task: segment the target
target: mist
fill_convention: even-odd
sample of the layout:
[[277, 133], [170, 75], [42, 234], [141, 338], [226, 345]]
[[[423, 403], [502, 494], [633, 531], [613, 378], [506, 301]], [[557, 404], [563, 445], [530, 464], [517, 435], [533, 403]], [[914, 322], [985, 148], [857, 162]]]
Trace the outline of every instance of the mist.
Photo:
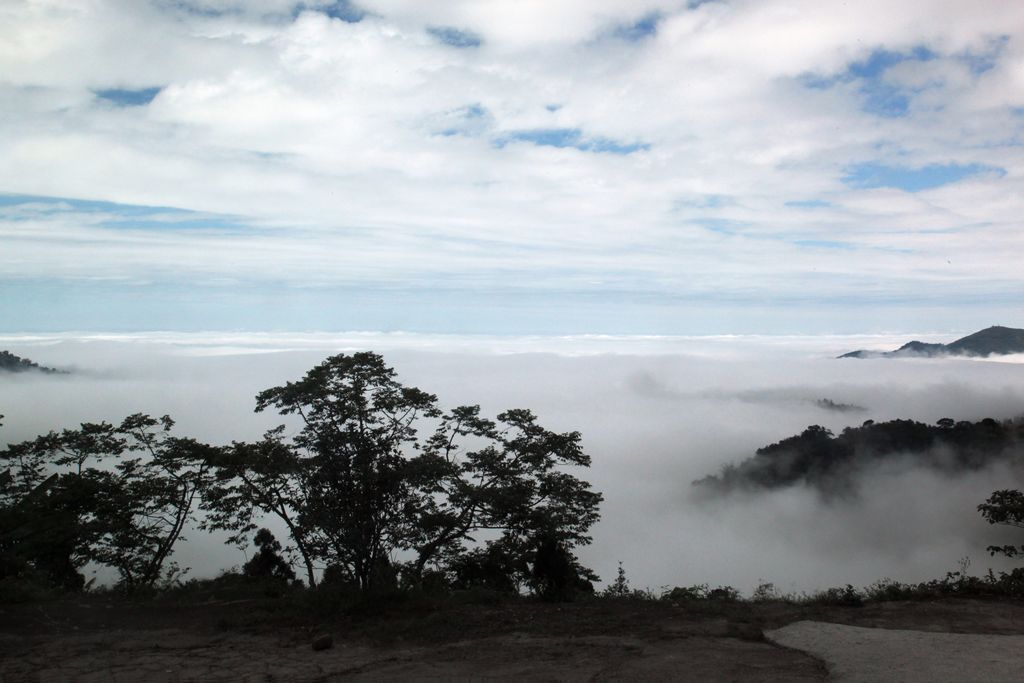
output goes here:
[[[801, 592], [850, 583], [861, 587], [884, 577], [911, 582], [941, 577], [968, 557], [972, 574], [1008, 566], [985, 552], [986, 545], [1020, 542], [1013, 529], [988, 526], [975, 509], [994, 489], [1020, 487], [1022, 474], [1007, 464], [954, 477], [895, 461], [863, 473], [855, 497], [826, 500], [816, 491], [802, 487], [710, 499], [696, 494], [691, 482], [751, 456], [755, 450], [818, 424], [837, 432], [868, 420], [912, 419], [932, 423], [945, 416], [957, 420], [1002, 419], [1024, 414], [1024, 363], [957, 359], [835, 359], [836, 355], [855, 348], [892, 347], [896, 339], [885, 337], [584, 337], [538, 338], [460, 337], [388, 334], [230, 335], [199, 334], [65, 335], [0, 337], [0, 347], [47, 366], [74, 369], [71, 375], [16, 374], [0, 376], [0, 442], [16, 442], [85, 421], [118, 420], [131, 413], [169, 414], [178, 422], [174, 433], [218, 444], [258, 438], [267, 429], [287, 421], [274, 414], [252, 412], [256, 392], [298, 377], [330, 354], [363, 350], [381, 352], [403, 382], [436, 394], [443, 407], [478, 403], [490, 417], [507, 408], [530, 408], [547, 429], [580, 431], [594, 465], [580, 475], [606, 496], [592, 545], [580, 549], [580, 559], [609, 582], [621, 560], [633, 587], [658, 588], [699, 583], [733, 585], [748, 594], [759, 582], [773, 582], [781, 591]], [[174, 558], [199, 578], [245, 562], [243, 552], [195, 531], [178, 548]], [[823, 399], [864, 409], [840, 411], [822, 407]]]

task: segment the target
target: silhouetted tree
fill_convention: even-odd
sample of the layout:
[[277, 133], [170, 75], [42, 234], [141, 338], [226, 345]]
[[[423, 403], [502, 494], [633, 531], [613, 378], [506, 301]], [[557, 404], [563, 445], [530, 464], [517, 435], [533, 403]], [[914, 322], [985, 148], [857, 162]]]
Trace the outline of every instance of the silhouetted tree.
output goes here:
[[269, 529], [261, 528], [254, 537], [254, 544], [258, 550], [254, 555], [243, 567], [243, 575], [255, 578], [266, 578], [278, 580], [285, 582], [293, 582], [296, 578], [295, 573], [289, 564], [281, 555], [282, 547]]
[[257, 528], [255, 521], [264, 514], [276, 516], [287, 526], [293, 547], [303, 560], [308, 586], [317, 586], [312, 530], [301, 517], [307, 506], [308, 483], [305, 471], [310, 464], [301, 457], [301, 453], [283, 440], [283, 426], [266, 433], [262, 440], [254, 444], [237, 443], [214, 454], [212, 464], [215, 481], [208, 489], [204, 498], [205, 515], [202, 522], [202, 528], [232, 531], [229, 541], [241, 545], [249, 533]]
[[[397, 382], [394, 371], [375, 353], [332, 356], [297, 381], [269, 389], [257, 395], [257, 412], [271, 407], [301, 420], [300, 431], [291, 439], [285, 438], [283, 427], [272, 431], [258, 444], [237, 444], [216, 456], [217, 484], [208, 496], [209, 526], [232, 529], [237, 535], [253, 528], [257, 514], [274, 514], [283, 520], [314, 584], [314, 561], [330, 566], [332, 573], [369, 591], [378, 583], [394, 583], [396, 552], [411, 551], [413, 559], [400, 568], [417, 584], [426, 567], [448, 565], [465, 553], [473, 531], [500, 531], [499, 551], [519, 555], [503, 558], [510, 566], [532, 555], [540, 538], [551, 538], [566, 548], [589, 541], [586, 531], [597, 519], [601, 496], [585, 482], [562, 470], [566, 466], [589, 466], [577, 432], [561, 434], [542, 429], [527, 410], [505, 411], [495, 422], [481, 417], [478, 406], [462, 406], [442, 415], [435, 396]], [[416, 428], [424, 420], [437, 426], [430, 438], [421, 442]]]
[[530, 573], [528, 559], [522, 554], [508, 548], [499, 541], [491, 541], [481, 547], [477, 547], [457, 555], [448, 562], [448, 568], [452, 575], [452, 587], [464, 589], [479, 587], [503, 593], [515, 594], [519, 592]]
[[[984, 518], [991, 524], [1000, 524], [1024, 528], [1024, 491], [1007, 489], [993, 492], [986, 502], [977, 507]], [[993, 555], [1002, 554], [1011, 557], [1024, 553], [1024, 546], [1006, 545], [1002, 546], [990, 546], [986, 549]]]
[[498, 415], [496, 422], [480, 417], [479, 406], [463, 406], [446, 413], [412, 472], [420, 488], [430, 494], [417, 500], [419, 521], [412, 545], [417, 554], [413, 567], [415, 572], [446, 554], [460, 549], [463, 541], [479, 530], [501, 530], [501, 540], [490, 549], [529, 557], [543, 540], [548, 540], [566, 549], [589, 542], [588, 530], [599, 517], [598, 508], [603, 496], [590, 490], [590, 484], [563, 470], [569, 466], [589, 466], [590, 458], [582, 451], [579, 432], [557, 433], [542, 428], [529, 410], [511, 410]]
[[115, 426], [109, 423], [83, 423], [78, 429], [53, 432], [24, 443], [9, 445], [0, 456], [8, 465], [1, 501], [15, 521], [5, 526], [4, 547], [17, 546], [27, 564], [47, 573], [53, 582], [70, 589], [82, 583], [71, 574], [91, 560], [117, 569], [126, 590], [152, 586], [164, 576], [168, 558], [195, 510], [197, 499], [206, 483], [207, 461], [213, 448], [193, 440], [170, 436], [173, 421], [167, 416], [157, 419], [136, 413]]
[[594, 575], [579, 565], [577, 558], [568, 549], [564, 543], [553, 537], [549, 536], [540, 539], [534, 556], [532, 578], [535, 592], [546, 600], [555, 601], [572, 600], [577, 592], [593, 593], [593, 586], [590, 579]]

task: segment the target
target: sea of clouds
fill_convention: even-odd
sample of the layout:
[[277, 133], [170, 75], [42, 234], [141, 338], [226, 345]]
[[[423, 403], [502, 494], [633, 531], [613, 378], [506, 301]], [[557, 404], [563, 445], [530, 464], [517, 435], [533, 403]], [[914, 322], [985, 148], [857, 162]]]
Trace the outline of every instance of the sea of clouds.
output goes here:
[[[170, 414], [177, 422], [176, 433], [219, 444], [255, 438], [284, 420], [273, 414], [253, 412], [256, 392], [296, 378], [330, 354], [366, 349], [382, 353], [403, 382], [437, 394], [443, 407], [478, 403], [489, 416], [511, 407], [531, 408], [550, 430], [580, 430], [593, 467], [578, 473], [606, 496], [592, 545], [580, 550], [581, 559], [608, 581], [621, 561], [634, 588], [727, 583], [749, 593], [762, 580], [784, 591], [807, 591], [849, 583], [862, 586], [884, 577], [910, 582], [940, 577], [967, 556], [974, 574], [1007, 565], [984, 552], [987, 544], [1020, 542], [1012, 529], [986, 525], [975, 509], [995, 488], [1021, 487], [1024, 474], [1007, 466], [953, 477], [896, 463], [866, 473], [855, 498], [825, 501], [814, 491], [800, 487], [710, 500], [695, 495], [691, 482], [752, 455], [756, 449], [818, 424], [837, 431], [868, 419], [971, 420], [1024, 415], [1024, 359], [835, 359], [840, 353], [858, 348], [893, 349], [907, 337], [485, 337], [368, 333], [338, 334], [146, 334], [130, 335], [0, 335], [0, 347], [45, 365], [73, 369], [72, 375], [17, 374], [0, 376], [0, 442], [15, 442], [84, 421], [118, 420], [131, 413]], [[244, 562], [243, 552], [195, 531], [175, 556], [198, 577]], [[840, 412], [820, 407], [820, 398], [863, 407], [863, 412]]]

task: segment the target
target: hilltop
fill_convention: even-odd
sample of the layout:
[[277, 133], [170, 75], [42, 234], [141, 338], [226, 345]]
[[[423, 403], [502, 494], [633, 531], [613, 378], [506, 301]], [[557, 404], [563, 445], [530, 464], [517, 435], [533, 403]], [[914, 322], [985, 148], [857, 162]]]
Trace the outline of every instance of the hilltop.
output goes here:
[[1024, 417], [1001, 422], [988, 418], [976, 422], [941, 419], [934, 425], [908, 420], [895, 420], [879, 423], [869, 420], [859, 427], [846, 427], [838, 436], [818, 425], [812, 425], [801, 433], [757, 450], [755, 455], [737, 464], [726, 465], [719, 474], [708, 476], [693, 483], [706, 491], [725, 493], [737, 490], [771, 490], [796, 485], [812, 486], [827, 495], [855, 492], [858, 474], [866, 468], [884, 461], [903, 458], [921, 467], [952, 474], [982, 469], [994, 463], [1018, 458], [1024, 437]]
[[41, 372], [47, 374], [68, 374], [65, 371], [39, 365], [29, 359], [20, 357], [5, 350], [0, 352], [0, 372], [4, 371], [9, 372]]
[[843, 354], [838, 358], [862, 358], [955, 356], [984, 357], [1020, 353], [1024, 353], [1024, 329], [1019, 329], [1000, 326], [992, 326], [947, 344], [910, 341], [894, 351], [884, 352], [859, 350]]

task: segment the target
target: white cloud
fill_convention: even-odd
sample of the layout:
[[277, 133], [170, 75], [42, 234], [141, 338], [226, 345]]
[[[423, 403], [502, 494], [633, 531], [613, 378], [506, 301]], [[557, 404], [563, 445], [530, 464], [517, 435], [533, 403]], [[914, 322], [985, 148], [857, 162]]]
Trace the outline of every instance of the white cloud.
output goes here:
[[[582, 560], [610, 581], [620, 559], [636, 587], [728, 583], [750, 592], [759, 580], [771, 581], [784, 591], [800, 591], [850, 583], [862, 586], [886, 576], [907, 582], [939, 578], [967, 554], [979, 575], [989, 566], [1006, 567], [984, 553], [985, 544], [1016, 542], [1017, 531], [987, 526], [975, 509], [992, 490], [1012, 485], [1022, 473], [995, 468], [953, 478], [903, 467], [869, 474], [858, 499], [824, 504], [813, 491], [794, 489], [717, 501], [694, 499], [690, 482], [752, 455], [755, 450], [818, 423], [837, 432], [866, 420], [911, 419], [932, 423], [943, 417], [968, 420], [1013, 417], [1024, 407], [1024, 365], [953, 359], [883, 360], [835, 360], [834, 355], [856, 348], [894, 348], [906, 337], [757, 338], [613, 337], [540, 338], [389, 334], [142, 334], [124, 335], [1, 335], [0, 346], [48, 366], [77, 366], [74, 376], [20, 375], [3, 379], [1, 445], [86, 421], [118, 420], [133, 412], [171, 413], [181, 434], [218, 444], [257, 438], [286, 419], [271, 412], [253, 413], [256, 392], [297, 378], [331, 353], [370, 349], [382, 353], [403, 382], [437, 394], [443, 407], [479, 402], [488, 416], [511, 407], [530, 407], [546, 428], [580, 431], [594, 465], [582, 475], [606, 495], [593, 545], [583, 549]], [[237, 554], [201, 533], [191, 533], [178, 558], [202, 577], [238, 561]], [[823, 410], [814, 403], [822, 398], [865, 406], [867, 413], [851, 414]], [[949, 342], [954, 337], [923, 335], [923, 340]]]
[[[376, 0], [354, 3], [368, 15], [355, 24], [286, 3], [193, 2], [188, 12], [175, 3], [38, 1], [7, 4], [0, 30], [0, 191], [175, 207], [239, 217], [260, 235], [111, 235], [81, 220], [74, 240], [41, 224], [0, 226], [18, 244], [0, 256], [0, 273], [10, 277], [92, 277], [104, 270], [142, 279], [154, 270], [232, 277], [417, 280], [424, 271], [448, 272], [500, 288], [515, 284], [506, 273], [533, 272], [535, 281], [571, 287], [628, 273], [631, 280], [666, 296], [714, 291], [768, 291], [783, 298], [806, 294], [811, 277], [823, 298], [855, 295], [869, 278], [895, 299], [908, 281], [924, 287], [990, 280], [996, 290], [1011, 284], [1021, 216], [1022, 116], [1011, 108], [1024, 106], [1023, 9], [1003, 3], [949, 2], [937, 13], [931, 3], [710, 2], [689, 10], [673, 2], [424, 2]], [[850, 165], [869, 161], [910, 168], [938, 164], [982, 164], [1006, 170], [1003, 177], [980, 177], [922, 193], [850, 188], [841, 180]], [[936, 59], [895, 64], [878, 78], [911, 98], [906, 118], [883, 118], [865, 111], [864, 82], [848, 78], [826, 88], [806, 88], [806, 75], [833, 78], [879, 49], [904, 53], [927, 46]], [[535, 145], [509, 137], [523, 130], [564, 130], [644, 149], [625, 155]], [[104, 88], [162, 88], [147, 106], [118, 107], [93, 95]], [[927, 264], [959, 239], [963, 235], [971, 253], [937, 278]], [[427, 33], [429, 27], [451, 27], [480, 37], [481, 45], [460, 50]], [[660, 16], [654, 34], [631, 43], [613, 31], [650, 16]], [[843, 242], [864, 251], [861, 260], [794, 242]], [[999, 44], [990, 70], [972, 74], [963, 55], [989, 53]], [[788, 201], [828, 202], [813, 211], [785, 205]], [[885, 257], [878, 249], [903, 250], [907, 258]], [[989, 241], [970, 241], [980, 225]]]

